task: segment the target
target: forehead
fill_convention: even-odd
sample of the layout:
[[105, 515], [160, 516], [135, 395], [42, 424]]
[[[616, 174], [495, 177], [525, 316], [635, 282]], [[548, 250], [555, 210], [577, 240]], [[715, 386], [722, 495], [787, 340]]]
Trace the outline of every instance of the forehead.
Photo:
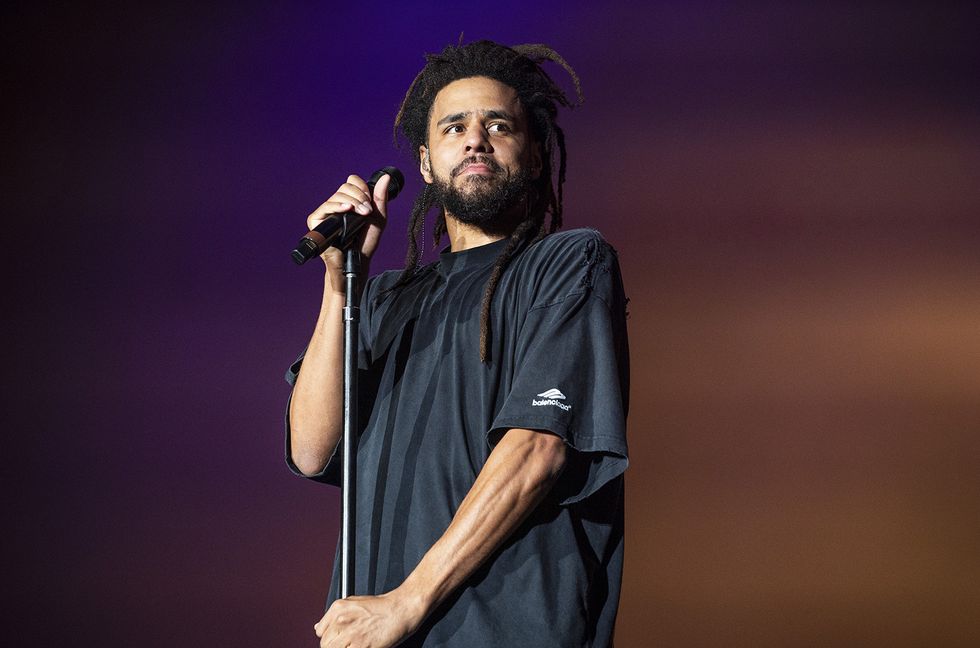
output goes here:
[[504, 83], [485, 77], [471, 77], [454, 81], [442, 88], [436, 95], [430, 114], [429, 122], [430, 126], [446, 116], [459, 113], [483, 112], [491, 110], [503, 111], [516, 116], [523, 116], [523, 110], [515, 90]]

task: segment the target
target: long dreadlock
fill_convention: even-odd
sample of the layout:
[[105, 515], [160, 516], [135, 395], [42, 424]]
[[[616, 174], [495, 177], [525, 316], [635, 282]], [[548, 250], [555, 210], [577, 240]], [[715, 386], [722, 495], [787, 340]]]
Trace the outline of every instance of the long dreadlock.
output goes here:
[[[574, 84], [579, 105], [583, 100], [579, 79], [574, 70], [557, 52], [544, 44], [530, 44], [507, 47], [484, 39], [466, 45], [448, 46], [439, 54], [426, 54], [427, 62], [408, 89], [395, 119], [393, 132], [397, 144], [399, 126], [411, 146], [417, 164], [421, 162], [419, 147], [428, 143], [428, 128], [431, 108], [438, 92], [453, 81], [474, 77], [489, 77], [514, 89], [527, 115], [534, 140], [541, 145], [543, 166], [539, 177], [533, 182], [526, 204], [526, 215], [512, 233], [507, 244], [494, 262], [481, 305], [480, 359], [484, 362], [488, 360], [490, 306], [499, 280], [521, 242], [528, 239], [533, 243], [558, 230], [562, 223], [563, 187], [566, 169], [566, 152], [563, 132], [556, 122], [558, 106], [571, 107], [569, 99], [541, 67], [542, 62], [551, 61], [561, 66], [570, 76]], [[420, 255], [419, 238], [424, 228], [425, 215], [435, 205], [436, 191], [431, 185], [426, 185], [413, 204], [408, 227], [409, 244], [404, 269], [392, 290], [408, 283], [419, 274]], [[437, 246], [446, 230], [445, 209], [440, 208], [433, 230], [434, 242]], [[557, 179], [553, 181], [556, 152], [558, 160]], [[549, 213], [551, 217], [547, 227], [544, 220]]]

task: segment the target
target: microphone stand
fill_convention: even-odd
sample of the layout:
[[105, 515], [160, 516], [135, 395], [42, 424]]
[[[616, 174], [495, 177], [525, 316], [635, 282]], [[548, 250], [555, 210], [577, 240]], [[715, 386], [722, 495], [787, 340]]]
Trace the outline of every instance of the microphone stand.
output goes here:
[[344, 251], [344, 273], [346, 280], [345, 306], [343, 310], [344, 330], [344, 392], [343, 403], [344, 417], [342, 467], [342, 518], [340, 598], [346, 598], [354, 594], [353, 590], [355, 566], [356, 472], [358, 414], [357, 401], [357, 361], [358, 349], [359, 307], [356, 302], [361, 268], [360, 253], [350, 240], [341, 247]]

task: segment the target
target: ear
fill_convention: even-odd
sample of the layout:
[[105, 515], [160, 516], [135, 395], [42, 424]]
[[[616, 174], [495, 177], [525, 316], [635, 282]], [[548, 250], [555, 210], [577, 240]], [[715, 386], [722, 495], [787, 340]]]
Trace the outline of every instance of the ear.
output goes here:
[[424, 180], [428, 184], [432, 184], [434, 180], [431, 171], [431, 167], [428, 149], [423, 145], [419, 145], [420, 165], [420, 172]]

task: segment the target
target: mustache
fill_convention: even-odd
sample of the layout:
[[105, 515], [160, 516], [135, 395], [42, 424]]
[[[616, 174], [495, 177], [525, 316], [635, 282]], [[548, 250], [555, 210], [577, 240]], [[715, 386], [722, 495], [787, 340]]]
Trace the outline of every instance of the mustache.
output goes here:
[[451, 170], [450, 175], [451, 177], [455, 177], [462, 173], [465, 168], [472, 164], [481, 164], [487, 166], [493, 173], [499, 173], [503, 171], [502, 167], [491, 158], [480, 156], [472, 156], [465, 159], [458, 165]]

